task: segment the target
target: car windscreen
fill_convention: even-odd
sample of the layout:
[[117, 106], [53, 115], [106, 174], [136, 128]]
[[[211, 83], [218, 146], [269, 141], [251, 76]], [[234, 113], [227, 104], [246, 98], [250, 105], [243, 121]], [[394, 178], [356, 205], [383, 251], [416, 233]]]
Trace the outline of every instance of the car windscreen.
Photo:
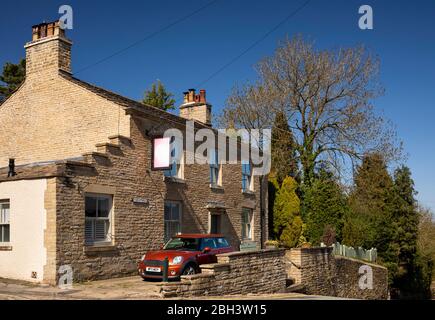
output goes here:
[[164, 247], [164, 250], [179, 250], [194, 251], [198, 251], [199, 249], [200, 243], [199, 239], [191, 238], [173, 238], [168, 241]]

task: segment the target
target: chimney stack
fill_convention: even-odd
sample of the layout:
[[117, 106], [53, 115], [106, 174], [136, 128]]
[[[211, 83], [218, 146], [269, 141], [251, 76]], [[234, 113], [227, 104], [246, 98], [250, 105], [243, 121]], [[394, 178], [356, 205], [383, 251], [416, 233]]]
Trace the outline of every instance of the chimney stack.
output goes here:
[[26, 53], [26, 77], [34, 76], [34, 75], [39, 77], [43, 74], [52, 73], [57, 73], [60, 69], [71, 74], [71, 50], [72, 42], [65, 37], [65, 30], [61, 29], [59, 20], [54, 22], [46, 23], [45, 22], [32, 27], [32, 41], [25, 45]]
[[199, 94], [196, 94], [196, 89], [190, 89], [184, 93], [184, 101], [180, 108], [180, 116], [189, 120], [195, 120], [201, 122], [206, 125], [211, 126], [211, 105], [207, 103], [206, 98], [206, 90], [201, 89]]

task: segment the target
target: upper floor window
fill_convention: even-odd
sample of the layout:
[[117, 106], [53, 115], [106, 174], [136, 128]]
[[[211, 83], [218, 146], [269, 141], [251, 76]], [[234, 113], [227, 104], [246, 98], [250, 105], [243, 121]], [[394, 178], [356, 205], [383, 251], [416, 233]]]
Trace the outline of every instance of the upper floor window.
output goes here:
[[85, 197], [85, 240], [86, 244], [93, 244], [112, 241], [112, 195], [96, 194], [87, 194]]
[[248, 208], [243, 208], [242, 211], [242, 239], [247, 240], [252, 240], [253, 238], [252, 226], [253, 216], [253, 210]]
[[209, 161], [210, 165], [210, 182], [211, 186], [221, 186], [222, 184], [221, 170], [221, 166], [219, 163], [218, 152], [215, 150], [211, 150], [210, 155]]
[[250, 163], [242, 163], [242, 191], [244, 192], [253, 191], [253, 185], [252, 172], [252, 168]]
[[182, 147], [182, 146], [178, 145], [180, 144], [175, 142], [175, 137], [173, 136], [170, 141], [171, 145], [171, 151], [170, 155], [171, 159], [171, 167], [169, 170], [165, 170], [164, 172], [164, 176], [167, 177], [171, 177], [180, 179], [184, 179], [184, 153]]
[[4, 201], [0, 201], [0, 243], [6, 243], [10, 242], [10, 205], [9, 200], [2, 200]]

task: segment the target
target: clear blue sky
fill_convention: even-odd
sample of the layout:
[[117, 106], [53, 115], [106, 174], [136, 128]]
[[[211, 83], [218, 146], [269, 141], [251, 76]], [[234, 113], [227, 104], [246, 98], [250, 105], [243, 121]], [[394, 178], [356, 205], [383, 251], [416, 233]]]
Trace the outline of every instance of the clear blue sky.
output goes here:
[[[382, 81], [387, 93], [374, 102], [395, 125], [409, 156], [407, 162], [412, 171], [421, 203], [435, 209], [435, 171], [432, 164], [435, 154], [435, 0], [407, 1], [381, 0], [312, 0], [306, 7], [233, 64], [202, 86], [207, 89], [208, 99], [214, 106], [214, 112], [219, 113], [232, 86], [255, 77], [253, 65], [264, 56], [272, 54], [278, 41], [289, 35], [300, 33], [314, 40], [319, 48], [330, 48], [364, 43], [380, 57]], [[177, 98], [177, 102], [181, 101], [183, 91], [199, 84], [249, 47], [306, 0], [235, 1], [219, 0], [206, 9], [144, 42], [100, 64], [79, 73], [77, 77], [135, 99], [141, 99], [144, 90], [156, 79], [160, 79]], [[23, 44], [31, 39], [31, 26], [43, 21], [56, 20], [59, 16], [57, 12], [60, 5], [69, 4], [74, 8], [74, 30], [68, 32], [68, 37], [74, 41], [73, 54], [73, 68], [76, 72], [130, 45], [207, 4], [212, 0], [106, 1], [30, 1], [16, 0], [2, 2], [0, 16], [0, 66], [8, 61], [17, 62], [24, 54]], [[374, 12], [374, 31], [363, 31], [358, 28], [358, 7], [364, 4], [372, 5]]]

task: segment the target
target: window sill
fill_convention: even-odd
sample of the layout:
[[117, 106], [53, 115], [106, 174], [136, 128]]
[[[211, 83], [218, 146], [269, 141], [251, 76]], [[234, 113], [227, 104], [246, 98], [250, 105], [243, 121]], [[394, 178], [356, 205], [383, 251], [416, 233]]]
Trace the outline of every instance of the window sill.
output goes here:
[[175, 177], [168, 177], [164, 176], [164, 181], [167, 182], [172, 183], [176, 183], [185, 184], [186, 183], [185, 179], [183, 179]]
[[255, 193], [253, 190], [242, 190], [242, 192], [241, 190], [242, 194], [251, 196], [256, 194]]
[[215, 184], [210, 184], [210, 189], [219, 190], [224, 190], [223, 186], [222, 186]]
[[0, 251], [12, 251], [13, 247], [9, 245], [6, 245], [0, 244]]
[[106, 252], [110, 252], [117, 251], [117, 246], [116, 246], [112, 244], [89, 244], [84, 246], [83, 250], [85, 254], [93, 253]]

